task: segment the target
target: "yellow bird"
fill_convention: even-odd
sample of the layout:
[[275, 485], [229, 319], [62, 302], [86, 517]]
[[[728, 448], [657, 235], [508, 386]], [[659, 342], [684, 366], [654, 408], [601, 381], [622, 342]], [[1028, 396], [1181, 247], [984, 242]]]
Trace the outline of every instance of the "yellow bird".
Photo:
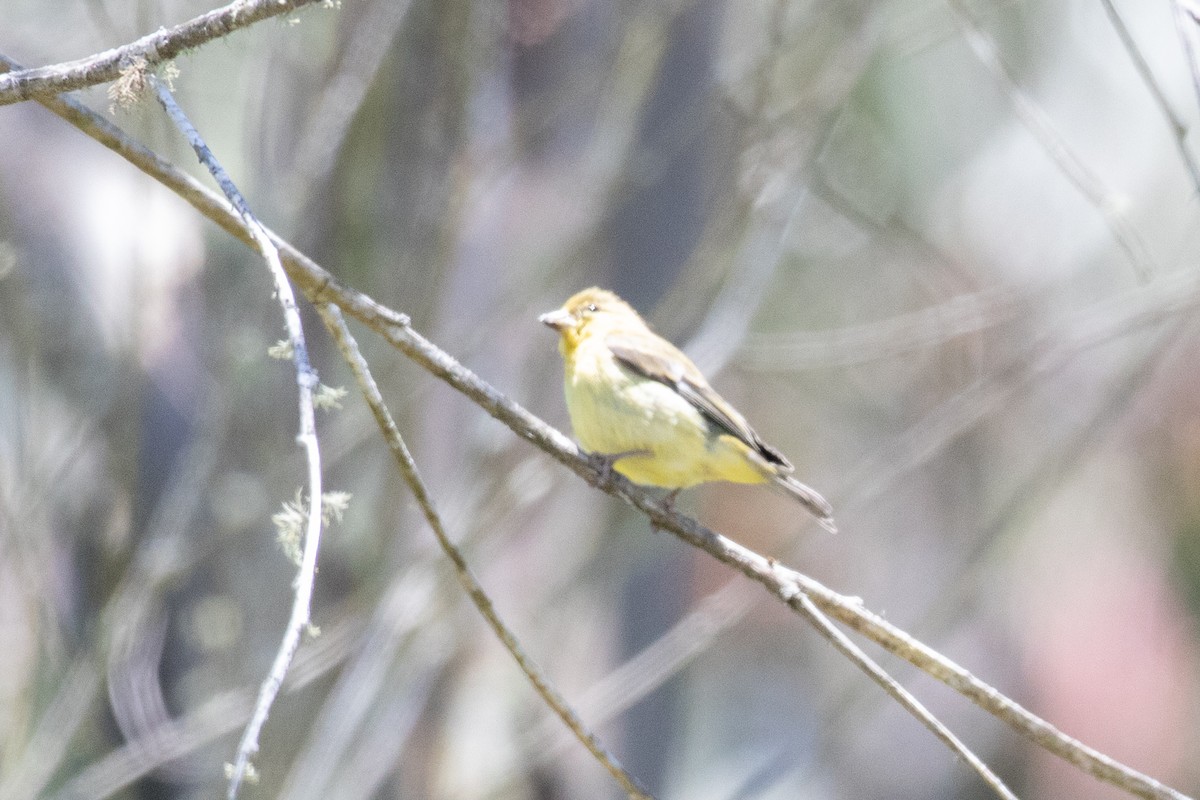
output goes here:
[[791, 477], [793, 467], [781, 453], [763, 441], [739, 412], [714, 391], [694, 363], [679, 349], [652, 331], [633, 308], [612, 292], [593, 287], [575, 294], [559, 309], [542, 315], [538, 320], [560, 333], [559, 349], [565, 363], [565, 398], [575, 435], [586, 451], [609, 458], [612, 468], [636, 484], [678, 490], [717, 480], [748, 484], [771, 483], [799, 501], [828, 531], [835, 532], [831, 506], [820, 494]]

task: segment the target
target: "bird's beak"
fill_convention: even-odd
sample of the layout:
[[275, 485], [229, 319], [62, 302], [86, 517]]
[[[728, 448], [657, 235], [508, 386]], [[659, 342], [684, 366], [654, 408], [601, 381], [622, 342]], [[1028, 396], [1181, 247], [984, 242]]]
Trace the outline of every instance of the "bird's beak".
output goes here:
[[543, 314], [538, 318], [541, 323], [557, 331], [561, 332], [570, 326], [572, 322], [571, 314], [563, 309], [559, 309]]

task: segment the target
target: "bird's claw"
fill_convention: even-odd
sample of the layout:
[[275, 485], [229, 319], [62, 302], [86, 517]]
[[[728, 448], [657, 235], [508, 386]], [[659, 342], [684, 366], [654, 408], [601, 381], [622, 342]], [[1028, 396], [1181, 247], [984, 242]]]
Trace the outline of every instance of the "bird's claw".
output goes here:
[[632, 450], [612, 454], [594, 453], [587, 453], [587, 457], [597, 472], [597, 485], [610, 483], [615, 469], [615, 463], [622, 458], [638, 455], [650, 455], [648, 450]]
[[588, 458], [597, 473], [596, 485], [602, 485], [610, 482], [614, 471], [614, 466], [617, 456], [595, 453], [589, 453]]

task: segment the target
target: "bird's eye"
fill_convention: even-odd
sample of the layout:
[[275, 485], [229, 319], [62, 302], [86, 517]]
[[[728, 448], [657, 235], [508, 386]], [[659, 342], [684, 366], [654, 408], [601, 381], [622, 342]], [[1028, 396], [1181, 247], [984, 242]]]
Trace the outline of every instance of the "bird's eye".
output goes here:
[[597, 305], [593, 303], [589, 303], [586, 307], [586, 311], [590, 313], [594, 313], [598, 311]]

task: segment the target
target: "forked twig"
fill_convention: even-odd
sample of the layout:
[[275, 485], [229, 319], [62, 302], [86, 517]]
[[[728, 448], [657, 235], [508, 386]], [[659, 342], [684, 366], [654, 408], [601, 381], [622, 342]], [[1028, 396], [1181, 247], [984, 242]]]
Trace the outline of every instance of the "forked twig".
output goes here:
[[790, 604], [809, 620], [810, 624], [840, 652], [878, 684], [895, 700], [926, 727], [953, 752], [963, 758], [967, 763], [999, 797], [1009, 800], [1019, 800], [994, 772], [909, 692], [901, 686], [872, 659], [839, 630], [803, 592], [798, 592]]

